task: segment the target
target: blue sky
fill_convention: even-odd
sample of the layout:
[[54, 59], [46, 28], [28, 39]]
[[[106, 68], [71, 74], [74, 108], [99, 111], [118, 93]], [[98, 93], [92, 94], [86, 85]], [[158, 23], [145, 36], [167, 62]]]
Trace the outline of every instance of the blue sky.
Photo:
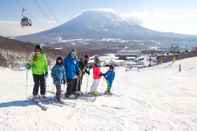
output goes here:
[[[197, 34], [197, 0], [0, 0], [0, 35], [11, 36], [37, 32], [51, 28], [61, 24], [67, 21], [81, 12], [86, 10], [93, 9], [112, 9], [124, 17], [136, 18], [142, 21], [142, 25], [148, 28], [161, 31], [165, 31], [190, 34]], [[21, 11], [23, 7], [27, 10], [25, 14], [31, 18], [33, 22], [33, 28], [24, 29], [20, 28], [19, 24], [21, 16]]]
[[0, 19], [3, 20], [16, 20], [20, 18], [21, 10], [23, 8], [27, 9], [30, 14], [37, 18], [43, 17], [48, 18], [47, 15], [51, 15], [49, 14], [52, 13], [52, 15], [56, 15], [59, 21], [60, 20], [61, 21], [67, 19], [80, 12], [83, 10], [89, 9], [104, 8], [108, 8], [113, 9], [119, 12], [127, 12], [133, 10], [143, 9], [143, 5], [145, 4], [145, 1], [141, 0], [136, 1], [132, 0], [1, 0], [0, 9], [1, 10], [0, 15]]

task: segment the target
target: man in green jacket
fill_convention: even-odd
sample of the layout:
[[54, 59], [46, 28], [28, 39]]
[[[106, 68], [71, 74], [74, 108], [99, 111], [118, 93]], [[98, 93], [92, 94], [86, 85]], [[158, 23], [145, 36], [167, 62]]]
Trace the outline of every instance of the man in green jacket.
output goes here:
[[33, 94], [33, 98], [38, 98], [38, 94], [39, 88], [40, 86], [40, 90], [41, 98], [45, 98], [46, 88], [46, 83], [45, 78], [48, 74], [48, 64], [46, 56], [42, 51], [42, 48], [41, 50], [40, 45], [36, 45], [34, 49], [34, 53], [33, 55], [30, 63], [27, 63], [27, 68], [30, 69], [31, 67], [33, 76], [34, 83]]

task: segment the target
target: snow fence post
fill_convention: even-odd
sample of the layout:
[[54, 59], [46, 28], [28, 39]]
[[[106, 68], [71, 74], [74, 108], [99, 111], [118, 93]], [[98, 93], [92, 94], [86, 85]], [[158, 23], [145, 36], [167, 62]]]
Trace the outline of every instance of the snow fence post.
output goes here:
[[182, 67], [180, 63], [179, 65], [179, 72], [183, 71], [182, 70]]

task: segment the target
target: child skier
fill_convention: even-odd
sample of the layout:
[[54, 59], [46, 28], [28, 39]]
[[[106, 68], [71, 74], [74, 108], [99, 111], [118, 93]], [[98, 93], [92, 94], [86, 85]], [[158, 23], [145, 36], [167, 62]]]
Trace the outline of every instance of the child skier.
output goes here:
[[111, 90], [113, 81], [115, 77], [114, 67], [111, 65], [109, 66], [109, 70], [105, 73], [103, 75], [107, 82], [107, 91], [106, 89], [105, 94], [111, 94]]
[[93, 66], [93, 78], [94, 80], [90, 90], [90, 94], [95, 95], [95, 96], [99, 95], [97, 91], [98, 85], [99, 87], [100, 79], [102, 75], [100, 68], [100, 61], [97, 56], [96, 58], [95, 56], [95, 61], [94, 59], [95, 63]]
[[56, 64], [53, 66], [52, 70], [51, 75], [53, 79], [53, 82], [56, 87], [56, 100], [59, 102], [61, 102], [61, 84], [65, 84], [66, 82], [66, 75], [64, 66], [63, 62], [63, 58], [62, 57], [58, 57], [56, 60]]

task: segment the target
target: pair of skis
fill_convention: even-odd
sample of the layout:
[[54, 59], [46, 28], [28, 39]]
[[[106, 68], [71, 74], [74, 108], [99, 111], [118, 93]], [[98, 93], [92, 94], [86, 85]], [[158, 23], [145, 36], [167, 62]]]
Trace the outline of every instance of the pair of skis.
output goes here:
[[41, 110], [46, 111], [47, 111], [48, 107], [47, 106], [43, 104], [41, 100], [37, 100], [31, 99], [34, 104], [38, 106]]
[[[74, 108], [75, 106], [75, 104], [73, 103], [68, 103], [62, 100], [60, 101], [55, 100], [55, 98], [48, 98], [45, 100], [41, 100], [39, 99], [35, 100], [32, 98], [29, 99], [43, 111], [47, 111], [48, 107], [46, 104], [48, 104], [55, 105], [60, 107], [67, 106], [67, 105], [70, 106]], [[76, 97], [72, 98], [65, 98], [65, 100], [71, 100], [75, 99], [84, 100], [88, 102], [95, 102], [97, 97], [100, 96], [118, 96], [118, 95], [111, 93], [113, 94], [109, 94], [101, 93], [96, 96], [91, 94], [85, 93], [86, 94], [76, 95]]]
[[[88, 102], [94, 102], [96, 100], [96, 96], [90, 95], [92, 94], [85, 93], [84, 94], [80, 94], [76, 95], [78, 94], [71, 96], [73, 97], [66, 97], [63, 99], [68, 100], [75, 100], [79, 99], [84, 100]], [[48, 91], [49, 93], [54, 94], [56, 93], [52, 91]]]
[[72, 107], [75, 107], [75, 105], [71, 103], [72, 104], [67, 103], [63, 101], [58, 101], [53, 98], [52, 99], [40, 100], [41, 99], [33, 100], [35, 99], [30, 99], [33, 103], [34, 104], [38, 106], [42, 111], [47, 111], [48, 107], [46, 104], [56, 105], [57, 106], [62, 107], [66, 105], [68, 105]]
[[79, 99], [84, 100], [88, 102], [95, 102], [96, 100], [96, 96], [86, 93], [84, 94], [78, 95], [76, 99]]

